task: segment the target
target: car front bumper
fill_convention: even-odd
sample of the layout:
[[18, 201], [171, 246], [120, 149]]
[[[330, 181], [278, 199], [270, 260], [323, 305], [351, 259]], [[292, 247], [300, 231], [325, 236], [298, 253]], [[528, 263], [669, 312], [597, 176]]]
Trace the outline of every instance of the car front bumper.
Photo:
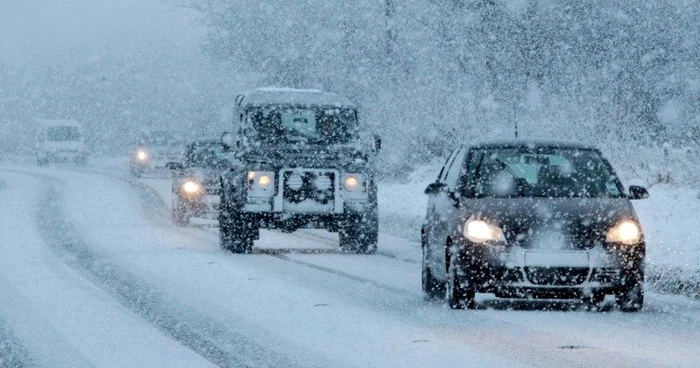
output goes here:
[[594, 291], [613, 291], [632, 277], [643, 277], [644, 243], [627, 246], [597, 244], [588, 250], [561, 250], [527, 249], [518, 246], [469, 244], [462, 248], [461, 263], [463, 268], [469, 276], [470, 280], [479, 292], [492, 292], [502, 296], [517, 297], [522, 296], [552, 298], [578, 297]]

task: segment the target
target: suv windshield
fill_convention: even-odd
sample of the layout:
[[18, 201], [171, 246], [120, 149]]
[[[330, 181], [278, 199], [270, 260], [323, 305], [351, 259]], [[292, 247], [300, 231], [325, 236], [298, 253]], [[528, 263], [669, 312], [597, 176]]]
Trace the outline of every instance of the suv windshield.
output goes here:
[[78, 127], [74, 126], [55, 126], [47, 128], [47, 139], [50, 141], [54, 141], [58, 142], [65, 141], [80, 141], [80, 131]]
[[318, 143], [348, 143], [357, 137], [357, 119], [354, 109], [329, 107], [303, 108], [284, 106], [268, 106], [248, 109], [248, 116], [255, 130], [256, 140], [271, 143], [299, 142]]
[[590, 198], [605, 197], [621, 197], [622, 193], [617, 177], [598, 151], [585, 149], [561, 148], [537, 148], [533, 149], [511, 148], [501, 149], [481, 149], [473, 151], [469, 165], [470, 183], [474, 197], [586, 197]]
[[185, 156], [186, 165], [190, 167], [219, 167], [226, 158], [226, 154], [222, 145], [221, 144], [212, 142], [213, 143], [197, 143], [192, 145]]

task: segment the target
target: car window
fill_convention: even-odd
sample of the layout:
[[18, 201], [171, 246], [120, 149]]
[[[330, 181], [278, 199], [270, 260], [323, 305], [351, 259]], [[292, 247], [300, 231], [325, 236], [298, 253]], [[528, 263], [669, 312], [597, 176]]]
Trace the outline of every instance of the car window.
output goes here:
[[446, 176], [445, 181], [449, 188], [454, 190], [455, 189], [462, 171], [463, 164], [464, 160], [464, 154], [465, 150], [460, 150], [455, 157], [448, 171]]
[[476, 150], [469, 163], [470, 172], [474, 177], [470, 184], [473, 195], [477, 197], [511, 197], [515, 196], [530, 197], [622, 197], [621, 185], [615, 174], [599, 152], [587, 149], [561, 148], [547, 148], [499, 148]]

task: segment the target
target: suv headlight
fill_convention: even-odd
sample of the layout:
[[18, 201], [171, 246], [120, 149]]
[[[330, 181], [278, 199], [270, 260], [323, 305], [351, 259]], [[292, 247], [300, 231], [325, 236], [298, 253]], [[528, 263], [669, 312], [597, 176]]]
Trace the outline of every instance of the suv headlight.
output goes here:
[[253, 195], [260, 196], [271, 196], [273, 193], [275, 175], [274, 172], [268, 171], [249, 171], [247, 175], [247, 182], [248, 192]]
[[641, 239], [641, 229], [637, 222], [630, 220], [626, 220], [621, 222], [615, 226], [609, 229], [606, 238], [606, 242], [611, 243], [620, 243], [630, 245], [638, 243]]
[[505, 237], [501, 228], [482, 220], [470, 219], [465, 224], [463, 231], [463, 235], [469, 240], [476, 243], [483, 243], [489, 241], [505, 241]]

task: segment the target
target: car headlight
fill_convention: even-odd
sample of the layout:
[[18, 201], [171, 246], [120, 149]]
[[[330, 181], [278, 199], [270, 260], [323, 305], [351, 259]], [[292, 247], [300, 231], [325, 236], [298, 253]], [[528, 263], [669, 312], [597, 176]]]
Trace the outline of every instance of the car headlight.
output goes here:
[[362, 188], [361, 187], [361, 179], [359, 175], [355, 174], [349, 174], [344, 178], [343, 182], [343, 186], [345, 190], [349, 192], [353, 192], [357, 191]]
[[629, 220], [625, 220], [610, 229], [609, 230], [606, 237], [606, 242], [613, 243], [620, 243], [629, 245], [638, 243], [641, 239], [641, 229], [637, 222]]
[[137, 159], [141, 161], [143, 161], [147, 159], [148, 157], [148, 153], [144, 150], [139, 150], [136, 155]]
[[505, 241], [505, 237], [501, 228], [482, 220], [470, 219], [465, 224], [463, 231], [463, 235], [472, 242], [479, 243], [490, 241]]
[[249, 192], [260, 194], [271, 195], [274, 184], [274, 173], [269, 171], [249, 171], [247, 175]]
[[193, 194], [198, 193], [201, 189], [201, 185], [198, 183], [190, 180], [185, 182], [184, 182], [182, 186], [183, 191], [188, 194]]

